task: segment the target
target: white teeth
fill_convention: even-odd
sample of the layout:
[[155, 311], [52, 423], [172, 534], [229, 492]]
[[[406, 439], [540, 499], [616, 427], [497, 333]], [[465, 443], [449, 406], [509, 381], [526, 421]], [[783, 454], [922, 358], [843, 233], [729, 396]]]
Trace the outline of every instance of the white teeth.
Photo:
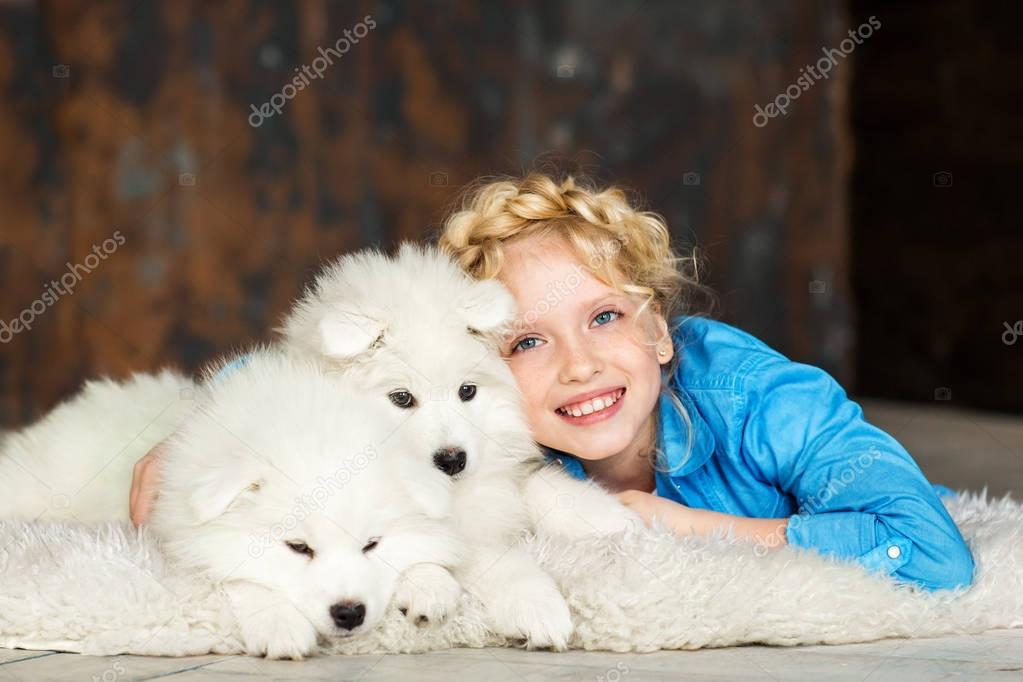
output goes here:
[[598, 398], [575, 405], [570, 408], [565, 407], [558, 408], [558, 412], [576, 417], [591, 414], [607, 408], [616, 403], [621, 396], [620, 390], [615, 392], [603, 398]]

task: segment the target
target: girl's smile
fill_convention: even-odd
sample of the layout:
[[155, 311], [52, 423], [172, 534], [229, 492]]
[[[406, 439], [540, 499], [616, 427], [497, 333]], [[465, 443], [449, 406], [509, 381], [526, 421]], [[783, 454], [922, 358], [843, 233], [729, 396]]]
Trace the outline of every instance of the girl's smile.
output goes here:
[[557, 408], [556, 412], [567, 422], [574, 425], [586, 425], [607, 419], [614, 415], [620, 407], [626, 390], [623, 386], [609, 390], [592, 391], [578, 397], [564, 406]]

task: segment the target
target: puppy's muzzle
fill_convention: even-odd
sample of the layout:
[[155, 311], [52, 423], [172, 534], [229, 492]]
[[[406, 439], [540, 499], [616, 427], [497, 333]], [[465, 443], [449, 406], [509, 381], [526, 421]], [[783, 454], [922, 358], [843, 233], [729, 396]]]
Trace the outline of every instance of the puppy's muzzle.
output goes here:
[[435, 453], [433, 457], [434, 465], [440, 470], [450, 476], [454, 476], [464, 470], [466, 465], [466, 455], [465, 451], [459, 448], [442, 448]]

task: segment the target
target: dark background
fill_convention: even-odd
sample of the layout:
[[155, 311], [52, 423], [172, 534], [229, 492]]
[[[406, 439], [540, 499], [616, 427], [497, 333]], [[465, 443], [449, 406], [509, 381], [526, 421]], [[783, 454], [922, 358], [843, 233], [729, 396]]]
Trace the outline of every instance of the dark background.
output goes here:
[[[522, 172], [536, 165], [583, 173], [630, 188], [667, 219], [680, 246], [697, 243], [710, 257], [709, 283], [721, 294], [720, 318], [755, 334], [790, 357], [826, 368], [854, 394], [1023, 412], [1023, 336], [1013, 346], [1002, 339], [1023, 314], [1023, 211], [1018, 200], [1023, 156], [1020, 3], [783, 1], [627, 2], [609, 0], [490, 2], [99, 2], [0, 2], [0, 322], [12, 320], [42, 296], [47, 286], [117, 232], [124, 244], [0, 348], [0, 428], [35, 418], [87, 378], [176, 365], [190, 371], [219, 354], [264, 338], [319, 265], [346, 250], [432, 236], [463, 185], [481, 175]], [[272, 117], [253, 128], [248, 115], [368, 14], [377, 26]], [[763, 128], [753, 124], [754, 105], [764, 106], [872, 15], [882, 26]]]

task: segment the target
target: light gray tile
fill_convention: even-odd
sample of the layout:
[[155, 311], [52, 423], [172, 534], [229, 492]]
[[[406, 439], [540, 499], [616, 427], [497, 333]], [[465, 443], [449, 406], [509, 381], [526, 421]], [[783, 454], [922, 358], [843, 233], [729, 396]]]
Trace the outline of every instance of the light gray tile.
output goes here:
[[1001, 680], [1023, 678], [1023, 630], [1000, 630], [980, 635], [907, 640], [894, 640], [839, 646], [778, 647], [752, 646], [692, 651], [667, 651], [639, 654], [573, 651], [562, 653], [524, 651], [516, 649], [460, 649], [414, 655], [336, 656], [311, 658], [301, 662], [263, 660], [244, 656], [171, 658], [125, 656], [95, 657], [0, 649], [0, 680], [104, 680], [108, 682], [155, 679], [209, 682], [250, 678], [280, 680], [359, 680], [365, 682], [415, 679], [426, 682], [459, 679], [484, 679], [488, 682], [566, 680], [613, 682], [676, 680], [827, 680], [859, 682], [908, 681], [964, 678]]
[[[127, 682], [187, 669], [199, 664], [216, 662], [224, 657], [212, 656], [174, 658], [168, 657], [124, 656], [89, 656], [67, 653], [60, 653], [52, 655], [13, 661], [0, 665], [0, 671], [15, 675], [14, 679], [25, 680], [70, 681], [79, 682], [97, 680], [104, 682]], [[4, 676], [0, 672], [0, 682], [4, 682]]]
[[12, 662], [44, 656], [54, 655], [54, 652], [40, 651], [17, 649], [6, 649], [0, 648], [0, 666]]

